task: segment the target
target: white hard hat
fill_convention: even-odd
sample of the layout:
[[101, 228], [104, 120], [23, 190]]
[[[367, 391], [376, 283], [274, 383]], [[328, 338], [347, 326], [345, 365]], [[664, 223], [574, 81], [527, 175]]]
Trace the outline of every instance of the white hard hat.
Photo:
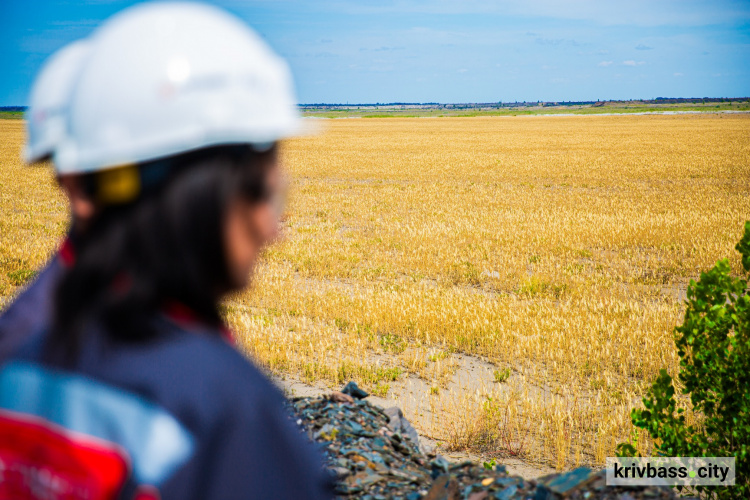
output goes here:
[[26, 161], [32, 163], [43, 159], [51, 155], [64, 135], [66, 115], [71, 90], [89, 51], [89, 44], [84, 40], [79, 40], [64, 47], [53, 54], [45, 63], [35, 79], [29, 98], [29, 106], [26, 112], [27, 142], [24, 153]]
[[60, 173], [82, 173], [151, 160], [213, 145], [236, 143], [248, 143], [263, 148], [280, 139], [296, 134], [300, 128], [300, 120], [294, 96], [291, 74], [285, 61], [276, 55], [261, 38], [239, 19], [213, 6], [191, 3], [150, 3], [129, 8], [105, 23], [91, 38], [92, 51], [72, 93], [68, 123], [68, 135], [56, 151], [55, 162]]

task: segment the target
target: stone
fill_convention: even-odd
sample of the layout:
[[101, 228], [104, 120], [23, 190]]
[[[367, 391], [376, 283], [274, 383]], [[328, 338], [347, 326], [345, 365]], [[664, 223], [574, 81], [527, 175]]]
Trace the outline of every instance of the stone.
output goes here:
[[334, 391], [329, 396], [332, 401], [339, 403], [354, 403], [354, 399], [349, 395], [339, 391]]
[[396, 407], [391, 407], [384, 410], [384, 412], [389, 418], [388, 428], [393, 432], [407, 437], [421, 450], [418, 433], [410, 423], [404, 416], [400, 408]]
[[369, 396], [369, 394], [363, 390], [359, 388], [355, 382], [351, 381], [345, 385], [341, 392], [346, 395], [348, 395], [355, 399], [363, 399]]
[[445, 475], [438, 478], [427, 493], [425, 500], [459, 500], [458, 493], [458, 485], [456, 480], [447, 475]]
[[469, 460], [453, 464], [441, 456], [420, 450], [418, 435], [407, 430], [413, 428], [399, 408], [382, 409], [357, 396], [357, 384], [348, 384], [342, 392], [324, 397], [310, 398], [293, 398], [290, 402], [294, 422], [321, 448], [326, 460], [326, 465], [336, 481], [336, 492], [340, 499], [369, 499], [404, 498], [408, 500], [607, 500], [621, 498], [625, 500], [676, 499], [674, 491], [666, 487], [624, 487], [606, 486], [604, 472], [581, 468], [528, 481], [520, 477], [509, 475], [501, 464], [489, 469]]
[[548, 489], [557, 494], [564, 495], [581, 485], [591, 481], [593, 479], [592, 474], [592, 470], [586, 467], [582, 467], [563, 474], [553, 476], [545, 485]]
[[514, 497], [518, 489], [516, 486], [510, 486], [495, 493], [493, 497], [497, 500], [509, 500]]

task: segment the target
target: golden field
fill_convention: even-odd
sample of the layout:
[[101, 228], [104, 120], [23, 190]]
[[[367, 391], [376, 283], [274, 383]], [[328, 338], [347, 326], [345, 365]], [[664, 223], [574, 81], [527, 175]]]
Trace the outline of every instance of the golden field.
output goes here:
[[[267, 251], [256, 272], [253, 289], [227, 298], [224, 313], [249, 355], [279, 377], [335, 387], [350, 379], [404, 407], [420, 432], [440, 441], [444, 448], [468, 450], [495, 457], [516, 455], [564, 469], [580, 463], [600, 465], [631, 432], [629, 412], [660, 367], [675, 373], [678, 363], [670, 332], [681, 319], [686, 284], [725, 256], [740, 270], [734, 247], [750, 214], [750, 115], [701, 115], [403, 118], [325, 120], [323, 134], [286, 142], [282, 161], [293, 179], [282, 241]], [[0, 307], [53, 251], [66, 226], [65, 206], [47, 167], [25, 168], [18, 157], [24, 134], [22, 121], [6, 120], [0, 124]], [[462, 364], [470, 357], [492, 368], [492, 380], [457, 380]], [[420, 380], [426, 394], [415, 404], [415, 393], [404, 389], [407, 380]]]

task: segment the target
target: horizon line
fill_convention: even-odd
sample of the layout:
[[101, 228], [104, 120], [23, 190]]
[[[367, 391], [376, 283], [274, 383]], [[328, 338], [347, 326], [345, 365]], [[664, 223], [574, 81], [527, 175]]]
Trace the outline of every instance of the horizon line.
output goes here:
[[[750, 101], [750, 96], [742, 97], [658, 97], [650, 99], [615, 99], [576, 101], [571, 100], [543, 101], [525, 101], [459, 102], [397, 102], [349, 103], [327, 103], [323, 102], [315, 103], [298, 103], [298, 107], [306, 107], [325, 106], [330, 107], [353, 106], [365, 107], [384, 106], [495, 106], [531, 104], [581, 105], [601, 103], [627, 103], [632, 102], [655, 103], [675, 103], [695, 101], [723, 102], [730, 101]], [[24, 111], [28, 110], [28, 105], [9, 105], [0, 107], [0, 111]]]

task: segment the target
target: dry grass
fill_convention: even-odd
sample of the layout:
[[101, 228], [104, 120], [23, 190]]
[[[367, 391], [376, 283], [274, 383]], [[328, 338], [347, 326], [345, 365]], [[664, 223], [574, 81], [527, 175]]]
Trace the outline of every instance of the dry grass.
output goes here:
[[[283, 243], [268, 250], [256, 273], [254, 289], [226, 300], [226, 316], [251, 356], [275, 374], [336, 385], [353, 378], [378, 394], [398, 398], [397, 383], [412, 375], [425, 381], [430, 414], [411, 413], [421, 431], [441, 439], [446, 447], [528, 457], [562, 468], [582, 463], [600, 464], [632, 430], [628, 413], [659, 368], [677, 369], [671, 331], [680, 318], [687, 281], [726, 255], [740, 269], [733, 247], [750, 212], [750, 116], [691, 115], [687, 116], [524, 117], [340, 120], [328, 121], [325, 135], [287, 142], [282, 156], [294, 180]], [[0, 296], [9, 296], [16, 287], [9, 273], [39, 266], [52, 249], [65, 224], [64, 208], [45, 169], [27, 170], [19, 164], [20, 122], [0, 122], [2, 136]], [[456, 358], [460, 353], [481, 357], [496, 366], [501, 379], [479, 390], [463, 391], [455, 384]]]
[[21, 151], [25, 137], [23, 120], [1, 120], [0, 125], [0, 308], [20, 286], [33, 276], [34, 271], [43, 265], [56, 248], [67, 227], [68, 222], [64, 197], [55, 188], [56, 184], [49, 165], [26, 166], [21, 157]]

